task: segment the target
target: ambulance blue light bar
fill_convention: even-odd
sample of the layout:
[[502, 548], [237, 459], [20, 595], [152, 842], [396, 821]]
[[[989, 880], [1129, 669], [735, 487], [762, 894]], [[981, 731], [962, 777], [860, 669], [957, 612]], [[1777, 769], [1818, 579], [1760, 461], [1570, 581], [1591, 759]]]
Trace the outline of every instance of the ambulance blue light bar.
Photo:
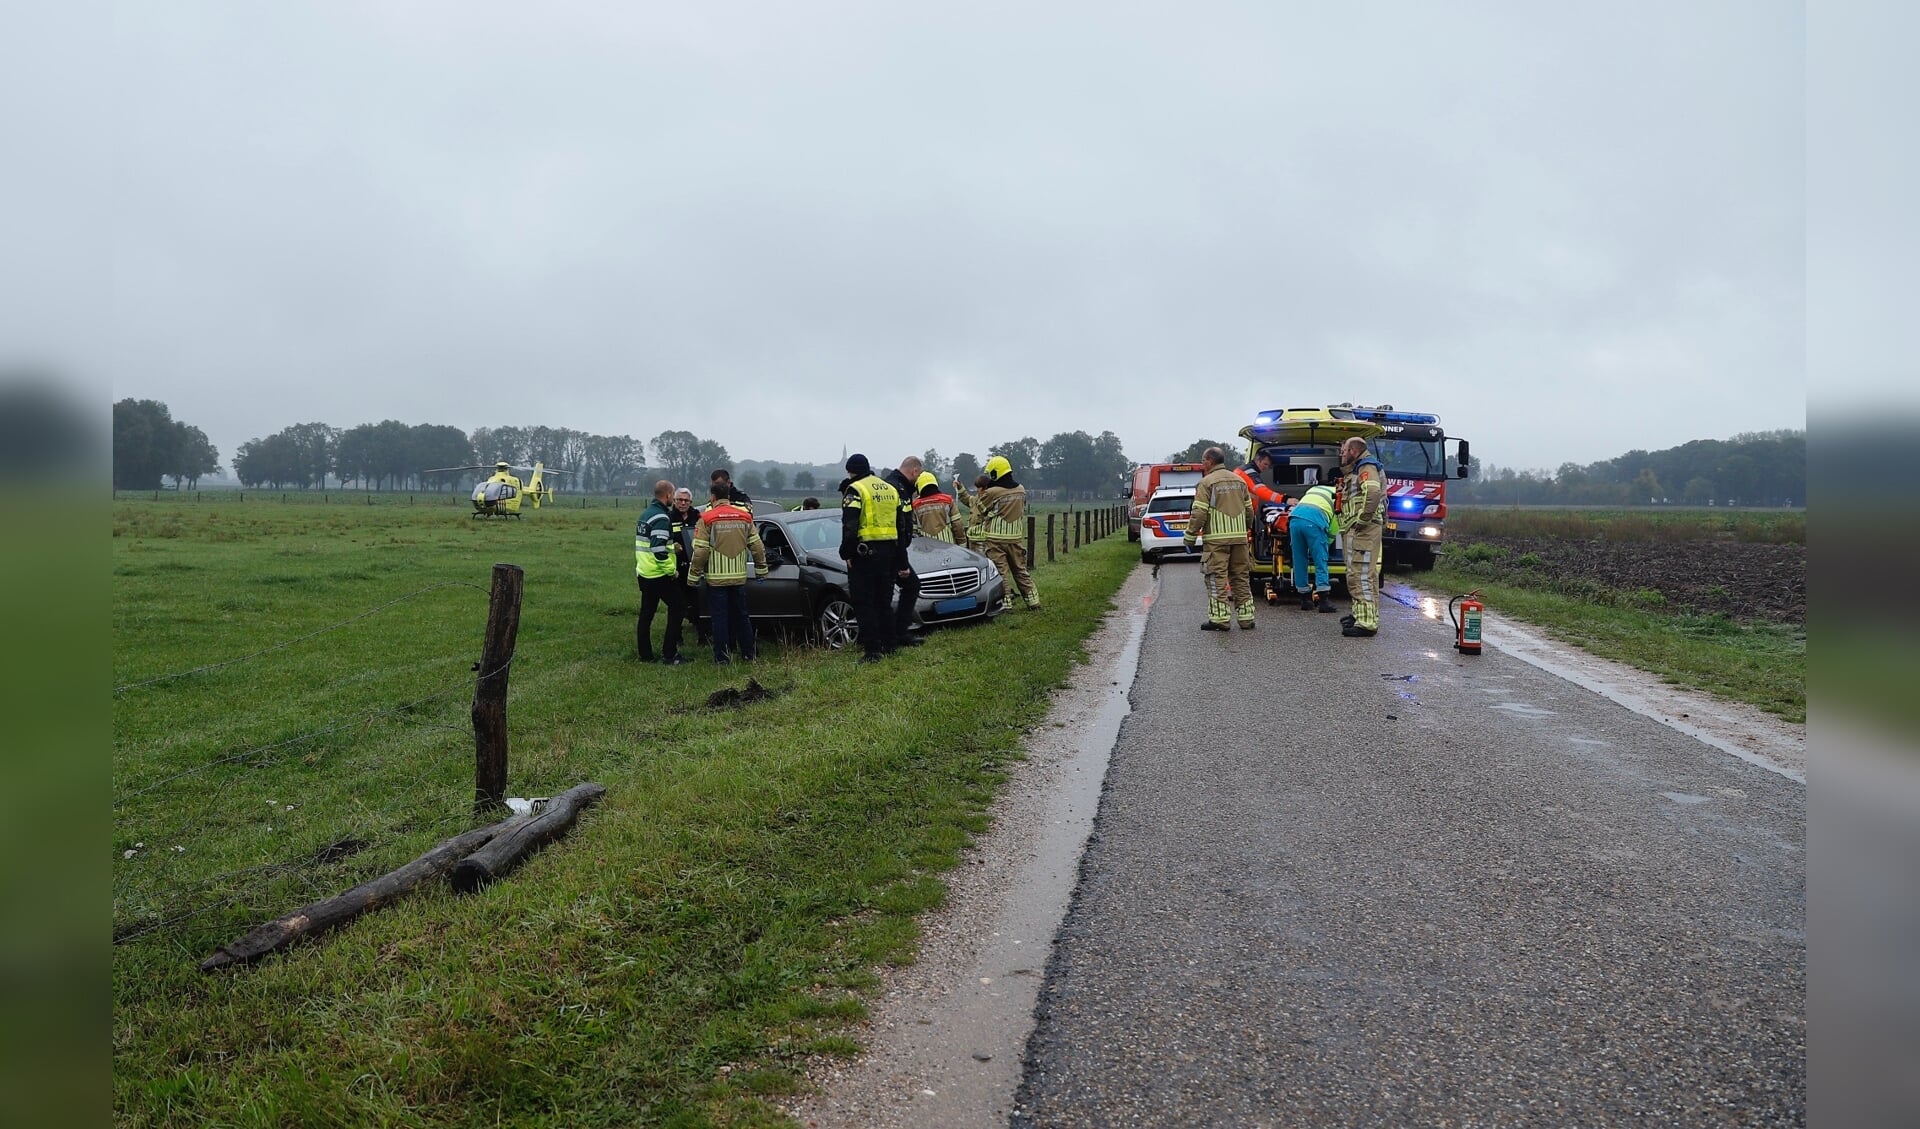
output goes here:
[[1389, 405], [1377, 408], [1358, 406], [1351, 410], [1356, 417], [1374, 422], [1437, 425], [1441, 419], [1437, 414], [1394, 410]]

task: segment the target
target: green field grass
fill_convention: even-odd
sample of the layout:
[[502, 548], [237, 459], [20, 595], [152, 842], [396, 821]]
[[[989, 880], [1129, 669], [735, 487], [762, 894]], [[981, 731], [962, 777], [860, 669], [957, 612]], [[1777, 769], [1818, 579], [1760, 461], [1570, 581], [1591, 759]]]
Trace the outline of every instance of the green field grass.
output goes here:
[[1507, 616], [1544, 629], [1547, 634], [1603, 657], [1626, 663], [1675, 684], [1746, 702], [1790, 721], [1806, 721], [1806, 638], [1804, 630], [1790, 625], [1738, 622], [1723, 616], [1676, 615], [1574, 598], [1554, 592], [1504, 585], [1444, 564], [1430, 572], [1405, 578], [1432, 593], [1459, 593], [1478, 589], [1493, 615]]
[[[802, 645], [766, 645], [753, 669], [642, 666], [633, 658], [632, 510], [548, 508], [517, 522], [471, 522], [455, 506], [243, 503], [220, 505], [122, 500], [113, 507], [114, 854], [113, 1044], [115, 1119], [126, 1125], [486, 1125], [767, 1124], [781, 1120], [764, 1098], [797, 1087], [806, 1055], [844, 1051], [875, 963], [912, 959], [916, 915], [943, 897], [939, 874], [979, 829], [1003, 771], [1137, 559], [1119, 534], [1035, 570], [1047, 608], [935, 634], [930, 644], [873, 669]], [[610, 789], [573, 834], [488, 891], [461, 900], [439, 886], [248, 970], [203, 976], [196, 961], [260, 921], [378, 874], [471, 822], [472, 740], [466, 718], [493, 562], [524, 566], [526, 591], [511, 697], [510, 793], [547, 796], [588, 778]], [[706, 696], [751, 674], [779, 697], [737, 710], [704, 709]], [[177, 679], [167, 674], [251, 655]]]

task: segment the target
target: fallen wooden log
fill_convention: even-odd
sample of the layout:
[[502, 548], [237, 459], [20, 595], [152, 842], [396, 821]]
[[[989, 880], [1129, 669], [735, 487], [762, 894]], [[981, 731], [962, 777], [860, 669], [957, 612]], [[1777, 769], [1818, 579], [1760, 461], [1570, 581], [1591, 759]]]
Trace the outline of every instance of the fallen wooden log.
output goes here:
[[580, 812], [604, 795], [605, 787], [595, 783], [584, 783], [552, 798], [542, 812], [527, 818], [524, 823], [492, 839], [458, 863], [449, 880], [457, 893], [474, 893], [510, 871], [545, 844], [563, 835], [572, 827]]
[[318, 935], [347, 923], [366, 912], [387, 904], [416, 886], [447, 871], [459, 861], [498, 836], [512, 833], [517, 827], [538, 817], [517, 816], [446, 839], [424, 854], [397, 869], [330, 898], [317, 901], [260, 926], [234, 942], [217, 949], [198, 965], [201, 971], [210, 972], [232, 965], [250, 963], [306, 937]]

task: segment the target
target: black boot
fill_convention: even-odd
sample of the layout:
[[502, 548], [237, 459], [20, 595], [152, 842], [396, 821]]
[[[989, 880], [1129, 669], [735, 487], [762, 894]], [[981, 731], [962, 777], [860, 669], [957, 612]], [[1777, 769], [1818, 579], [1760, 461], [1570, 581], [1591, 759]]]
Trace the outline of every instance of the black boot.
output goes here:
[[1327, 593], [1321, 593], [1319, 596], [1319, 606], [1318, 610], [1323, 613], [1333, 613], [1338, 610]]
[[1200, 630], [1205, 631], [1231, 631], [1230, 625], [1217, 623], [1210, 621], [1201, 624]]
[[1300, 594], [1300, 609], [1304, 611], [1311, 611], [1314, 606], [1314, 600], [1311, 592], [1302, 591]]
[[1346, 637], [1370, 637], [1377, 634], [1377, 630], [1360, 627], [1356, 624], [1348, 624], [1342, 628], [1342, 635]]

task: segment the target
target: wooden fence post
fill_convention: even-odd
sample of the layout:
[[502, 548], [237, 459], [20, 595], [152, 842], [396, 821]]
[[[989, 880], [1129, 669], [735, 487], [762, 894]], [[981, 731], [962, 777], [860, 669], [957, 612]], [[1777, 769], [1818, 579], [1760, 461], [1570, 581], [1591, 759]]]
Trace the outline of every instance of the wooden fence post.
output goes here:
[[[1027, 560], [1031, 562], [1035, 560], [1034, 548], [1037, 520], [1035, 516], [1030, 514], [1027, 518], [1027, 532], [1026, 536]], [[1011, 598], [1012, 593], [1008, 593], [1008, 597]]]
[[506, 710], [510, 665], [513, 659], [525, 576], [519, 565], [497, 564], [493, 568], [488, 619], [471, 712], [476, 752], [474, 811], [478, 814], [503, 805], [506, 797], [508, 758], [508, 731]]
[[1049, 511], [1047, 518], [1046, 533], [1048, 553], [1047, 551], [1047, 561], [1052, 562], [1055, 558], [1055, 515]]

